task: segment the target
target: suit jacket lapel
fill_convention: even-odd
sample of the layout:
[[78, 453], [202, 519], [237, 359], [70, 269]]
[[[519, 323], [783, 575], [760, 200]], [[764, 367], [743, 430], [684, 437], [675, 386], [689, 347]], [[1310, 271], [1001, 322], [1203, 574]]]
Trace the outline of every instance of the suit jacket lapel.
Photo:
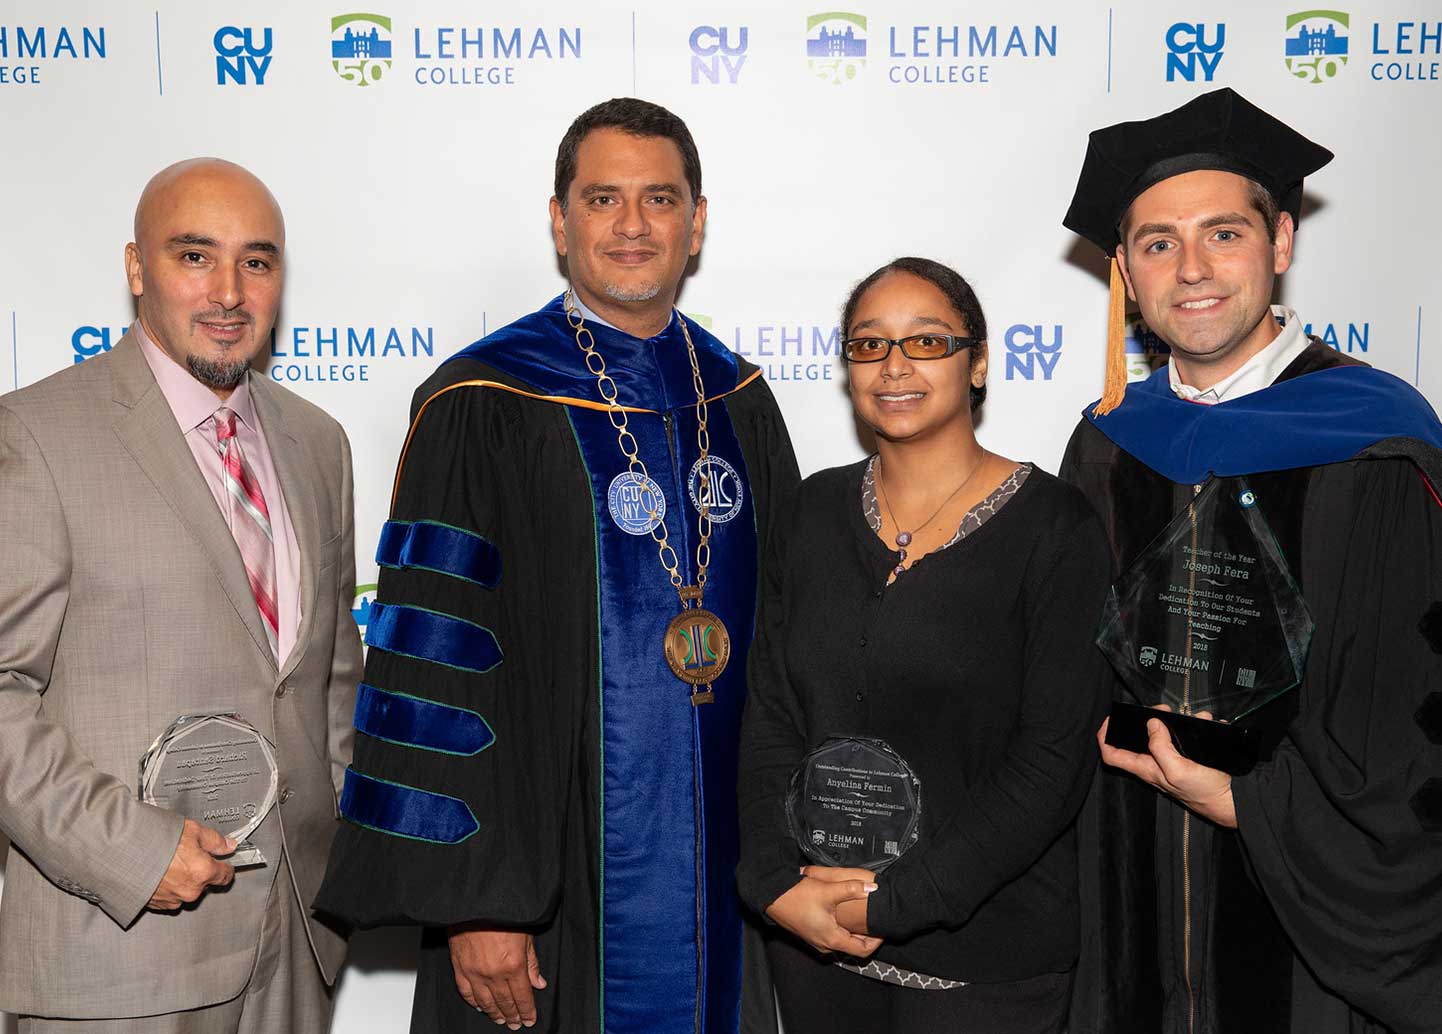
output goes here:
[[125, 409], [115, 424], [115, 434], [160, 495], [166, 500], [208, 559], [224, 591], [261, 653], [275, 664], [236, 543], [160, 389], [156, 383], [137, 342], [127, 333], [110, 353], [114, 401]]
[[309, 640], [316, 602], [318, 566], [319, 520], [315, 499], [315, 487], [321, 482], [305, 440], [293, 434], [278, 401], [264, 377], [256, 373], [251, 379], [251, 393], [261, 421], [300, 553], [300, 618], [295, 644], [284, 663], [281, 678], [287, 677], [299, 661]]

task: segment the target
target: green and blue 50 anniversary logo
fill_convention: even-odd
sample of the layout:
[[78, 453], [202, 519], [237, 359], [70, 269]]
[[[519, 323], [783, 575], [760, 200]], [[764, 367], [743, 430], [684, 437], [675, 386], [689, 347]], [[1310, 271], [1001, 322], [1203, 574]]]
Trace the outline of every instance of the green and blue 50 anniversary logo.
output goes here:
[[351, 13], [331, 18], [332, 31], [331, 52], [333, 67], [341, 78], [356, 85], [364, 87], [379, 82], [392, 65], [391, 18], [371, 13]]

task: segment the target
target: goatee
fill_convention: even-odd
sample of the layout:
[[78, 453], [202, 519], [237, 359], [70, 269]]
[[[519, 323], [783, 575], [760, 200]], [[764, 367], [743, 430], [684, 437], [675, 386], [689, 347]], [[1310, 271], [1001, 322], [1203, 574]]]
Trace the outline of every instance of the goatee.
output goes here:
[[228, 390], [236, 387], [245, 377], [250, 368], [250, 360], [216, 361], [193, 355], [186, 355], [186, 364], [193, 377], [206, 386], [212, 389]]
[[602, 284], [606, 295], [613, 300], [623, 302], [633, 302], [648, 301], [656, 297], [660, 292], [662, 285], [658, 282], [630, 287], [623, 287], [619, 285], [608, 283]]

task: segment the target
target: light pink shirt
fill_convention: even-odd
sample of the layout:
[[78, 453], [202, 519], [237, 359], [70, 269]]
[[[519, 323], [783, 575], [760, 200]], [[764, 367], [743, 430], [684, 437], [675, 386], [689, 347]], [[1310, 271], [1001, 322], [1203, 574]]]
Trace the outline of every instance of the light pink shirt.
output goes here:
[[278, 662], [282, 667], [297, 637], [300, 620], [300, 572], [298, 544], [269, 448], [249, 388], [249, 373], [224, 403], [155, 344], [139, 319], [130, 328], [179, 426], [222, 515], [229, 519], [229, 509], [213, 414], [224, 405], [237, 415], [237, 432], [243, 456], [255, 476], [270, 513], [274, 541], [278, 626]]

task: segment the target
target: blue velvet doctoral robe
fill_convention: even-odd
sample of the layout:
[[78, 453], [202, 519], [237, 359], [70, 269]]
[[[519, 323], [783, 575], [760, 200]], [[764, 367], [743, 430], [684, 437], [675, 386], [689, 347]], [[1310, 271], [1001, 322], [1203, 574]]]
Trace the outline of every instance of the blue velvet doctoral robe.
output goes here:
[[416, 923], [426, 926], [413, 1030], [492, 1030], [455, 991], [442, 926], [466, 922], [531, 931], [549, 988], [538, 993], [539, 1030], [656, 1034], [719, 1034], [771, 1028], [769, 989], [747, 972], [746, 926], [735, 888], [737, 747], [762, 548], [799, 478], [777, 406], [758, 372], [688, 320], [708, 401], [711, 479], [698, 470], [696, 394], [679, 314], [658, 336], [644, 341], [597, 323], [589, 324], [649, 474], [665, 499], [664, 521], [684, 582], [695, 583], [699, 497], [709, 492], [713, 525], [704, 602], [731, 632], [731, 662], [713, 687], [715, 702], [696, 706], [662, 654], [663, 632], [682, 606], [645, 525], [645, 509], [618, 479], [628, 465], [559, 298], [455, 355], [418, 391], [391, 512], [377, 555], [383, 573], [368, 632], [369, 659], [356, 721], [357, 747], [340, 807], [349, 822], [337, 841], [318, 906], [357, 925]]

